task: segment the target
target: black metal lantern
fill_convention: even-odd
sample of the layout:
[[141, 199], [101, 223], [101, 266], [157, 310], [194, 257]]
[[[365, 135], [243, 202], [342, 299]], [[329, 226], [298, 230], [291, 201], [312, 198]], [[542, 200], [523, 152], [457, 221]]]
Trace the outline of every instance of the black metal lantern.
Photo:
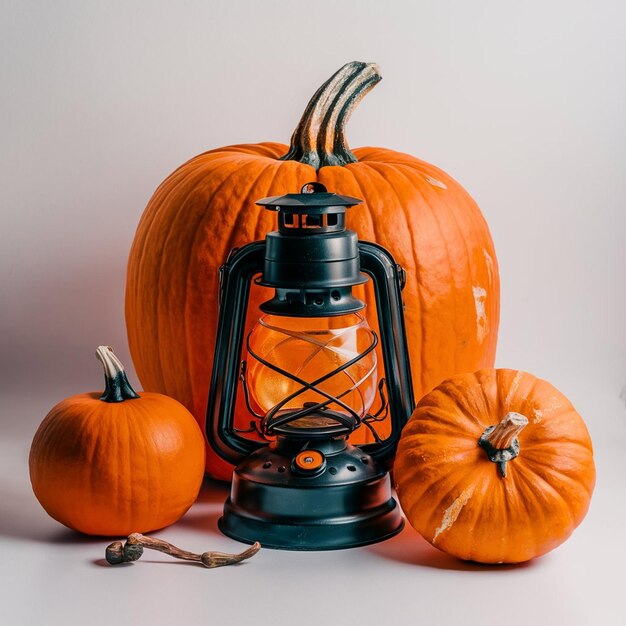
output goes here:
[[[207, 435], [213, 450], [235, 466], [231, 491], [218, 525], [224, 534], [247, 543], [258, 541], [265, 547], [299, 550], [335, 549], [366, 545], [396, 535], [404, 525], [398, 505], [392, 496], [387, 464], [392, 459], [402, 429], [414, 407], [401, 296], [405, 273], [388, 252], [376, 243], [359, 242], [355, 233], [345, 228], [346, 209], [363, 201], [331, 193], [320, 183], [308, 183], [300, 193], [262, 199], [257, 204], [278, 212], [278, 230], [267, 234], [266, 238], [232, 251], [220, 271], [220, 309], [207, 416]], [[274, 289], [274, 297], [261, 305], [262, 315], [249, 336], [243, 338], [251, 280]], [[370, 329], [362, 312], [366, 305], [352, 294], [352, 288], [372, 278], [375, 293], [380, 338]], [[237, 388], [242, 384], [252, 428], [242, 432], [234, 424]], [[346, 439], [359, 426], [371, 429], [376, 443], [354, 446]], [[374, 424], [389, 415], [392, 434], [381, 440]], [[378, 382], [376, 349], [380, 341], [386, 377]], [[244, 339], [248, 358], [241, 360]], [[243, 436], [245, 432], [257, 434], [256, 439]], [[374, 401], [381, 405], [371, 413]]]

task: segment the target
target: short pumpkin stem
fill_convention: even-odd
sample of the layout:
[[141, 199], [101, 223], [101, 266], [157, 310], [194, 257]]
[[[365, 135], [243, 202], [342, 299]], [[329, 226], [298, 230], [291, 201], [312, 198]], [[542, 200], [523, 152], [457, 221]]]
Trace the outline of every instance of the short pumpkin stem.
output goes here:
[[140, 397], [134, 390], [129, 382], [123, 365], [115, 355], [111, 346], [99, 346], [96, 350], [96, 356], [103, 365], [105, 378], [105, 389], [100, 399], [106, 402], [120, 402], [131, 399], [135, 399]]
[[362, 99], [382, 78], [376, 63], [367, 63], [354, 61], [346, 64], [321, 86], [315, 93], [308, 104], [292, 136], [289, 152], [279, 160], [293, 160], [310, 165], [318, 169], [325, 166], [334, 165], [342, 166], [358, 160], [350, 150], [345, 138], [345, 127], [353, 111]]
[[513, 412], [509, 412], [497, 425], [491, 426], [485, 429], [477, 444], [484, 449], [491, 461], [498, 464], [502, 477], [506, 477], [506, 463], [518, 456], [520, 449], [519, 441], [517, 437], [522, 430], [528, 423], [528, 419], [523, 415]]

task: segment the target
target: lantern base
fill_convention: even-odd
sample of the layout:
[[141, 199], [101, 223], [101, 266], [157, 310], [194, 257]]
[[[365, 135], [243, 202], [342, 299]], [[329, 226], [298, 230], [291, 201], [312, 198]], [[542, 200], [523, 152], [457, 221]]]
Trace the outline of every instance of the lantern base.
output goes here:
[[219, 529], [226, 535], [245, 543], [260, 542], [263, 547], [292, 550], [330, 550], [361, 546], [382, 541], [393, 536], [402, 530], [404, 523], [399, 506], [392, 496], [390, 479], [387, 471], [359, 448], [346, 443], [344, 439], [315, 442], [315, 448], [303, 445], [303, 441], [280, 439], [277, 443], [260, 449], [249, 456], [235, 469], [230, 497], [225, 504], [223, 517], [218, 522]]

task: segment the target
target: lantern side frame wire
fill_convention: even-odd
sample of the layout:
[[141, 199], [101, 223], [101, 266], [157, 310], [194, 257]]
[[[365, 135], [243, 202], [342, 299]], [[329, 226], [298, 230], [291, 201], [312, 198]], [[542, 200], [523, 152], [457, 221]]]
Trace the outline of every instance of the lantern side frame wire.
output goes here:
[[[317, 331], [296, 331], [267, 323], [267, 316], [261, 317], [258, 324], [270, 331], [285, 335], [272, 349], [277, 349], [291, 339], [298, 339], [315, 345], [316, 349], [300, 364], [299, 371], [305, 368], [322, 350], [327, 349], [337, 354], [353, 353], [339, 347], [331, 347], [330, 344], [349, 332], [360, 328], [364, 328], [371, 333], [375, 332], [370, 329], [364, 316], [359, 311], [352, 314], [358, 318], [359, 322], [354, 325], [339, 329], [324, 329]], [[355, 391], [358, 393], [363, 410], [363, 415], [367, 412], [365, 408], [366, 403], [360, 388], [361, 384], [373, 373], [377, 366], [377, 361], [363, 377], [357, 382], [347, 369], [343, 370], [352, 383], [352, 387], [347, 392]], [[317, 340], [316, 335], [329, 332], [330, 330], [334, 331], [326, 341]], [[363, 354], [356, 358], [361, 358], [367, 354]], [[331, 379], [336, 373], [331, 373]], [[346, 394], [340, 394], [339, 398]]]
[[354, 386], [342, 392], [339, 396], [334, 396], [317, 386], [335, 376], [358, 362], [374, 350], [379, 342], [376, 333], [372, 330], [372, 339], [370, 345], [352, 359], [334, 369], [330, 372], [309, 383], [301, 378], [273, 364], [254, 352], [250, 345], [250, 333], [245, 341], [248, 353], [268, 368], [303, 386], [285, 397], [266, 414], [262, 423], [263, 432], [267, 431], [268, 423], [284, 405], [308, 390], [313, 391], [327, 399], [279, 418], [270, 426], [274, 427], [282, 426], [295, 420], [325, 408], [334, 403], [338, 405], [354, 418], [354, 425], [346, 419], [341, 419], [339, 415], [331, 417], [353, 431], [361, 422], [361, 416], [351, 407], [340, 399], [353, 390]]
[[[326, 408], [332, 404], [337, 404], [351, 415], [354, 420], [342, 419], [342, 414], [328, 414], [328, 418], [342, 424], [350, 433], [363, 423], [369, 429], [377, 442], [383, 441], [370, 423], [383, 421], [388, 414], [388, 403], [383, 391], [387, 381], [382, 377], [378, 385], [378, 389], [381, 405], [377, 412], [362, 417], [351, 407], [340, 399], [356, 389], [359, 393], [364, 408], [365, 404], [359, 387], [373, 372], [376, 364], [362, 377], [358, 381], [346, 372], [354, 384], [336, 397], [317, 386], [324, 382], [347, 370], [375, 350], [379, 342], [377, 334], [371, 329], [371, 342], [364, 350], [348, 361], [315, 380], [308, 382], [270, 362], [256, 353], [250, 346], [250, 332], [246, 339], [246, 347], [249, 354], [264, 366], [301, 385], [301, 387], [284, 398], [265, 415], [259, 413], [251, 406], [247, 377], [247, 362], [242, 360], [240, 370], [240, 379], [242, 383], [246, 405], [249, 412], [260, 421], [260, 429], [255, 421], [250, 421], [250, 429], [236, 429], [241, 433], [255, 432], [267, 440], [272, 431], [296, 420]], [[268, 424], [283, 406], [306, 391], [312, 391], [326, 398], [326, 400], [311, 404], [280, 417]], [[286, 333], [307, 340], [306, 335]], [[280, 333], [284, 329], [272, 328]], [[320, 344], [321, 349], [326, 344]]]
[[[272, 441], [263, 432], [259, 427], [259, 423], [264, 419], [265, 415], [257, 412], [250, 402], [249, 391], [247, 383], [247, 360], [242, 360], [240, 366], [240, 371], [239, 378], [242, 385], [246, 407], [250, 414], [257, 419], [249, 421], [250, 427], [246, 429], [242, 428], [234, 427], [234, 431], [238, 433], [245, 434], [255, 433], [266, 441]], [[374, 438], [376, 443], [381, 443], [383, 440], [372, 424], [384, 421], [389, 416], [389, 404], [384, 391], [386, 387], [386, 378], [382, 377], [379, 382], [377, 387], [380, 400], [380, 407], [375, 413], [366, 415], [361, 421], [364, 426], [368, 428]]]
[[[348, 332], [363, 328], [373, 337], [373, 348], [371, 344], [366, 350], [352, 358], [349, 362], [327, 374], [314, 385], [334, 377], [343, 371], [352, 383], [352, 387], [336, 397], [340, 398], [352, 391], [356, 391], [359, 395], [363, 414], [367, 412], [365, 407], [366, 403], [360, 388], [361, 384], [374, 372], [377, 366], [377, 358], [367, 373], [357, 381], [348, 371], [350, 367], [370, 353], [378, 344], [378, 338], [375, 332], [369, 328], [363, 315], [357, 312], [353, 314], [359, 320], [357, 324], [339, 329], [324, 329], [313, 331], [295, 331], [268, 323], [266, 317], [260, 319], [258, 323], [268, 330], [284, 335], [286, 337], [273, 346], [273, 350], [278, 348], [291, 339], [297, 339], [316, 346], [315, 351], [306, 358], [300, 366], [299, 372], [314, 359], [322, 350], [326, 349], [337, 354], [354, 353], [330, 344], [343, 336]], [[267, 362], [263, 361], [259, 356], [250, 349], [250, 338], [253, 333], [249, 333], [247, 340], [248, 351], [258, 361], [267, 366]], [[315, 335], [329, 332], [334, 331], [326, 341], [320, 341]], [[287, 397], [288, 402], [304, 391], [300, 391]], [[278, 370], [270, 365], [270, 369], [285, 375], [282, 370]], [[290, 378], [299, 376], [297, 371], [292, 375], [286, 375]], [[281, 402], [279, 406], [284, 406], [285, 402]], [[325, 397], [331, 397], [324, 392]], [[349, 407], [344, 406], [348, 411]], [[299, 378], [296, 382], [301, 382]], [[327, 402], [324, 406], [328, 406]]]

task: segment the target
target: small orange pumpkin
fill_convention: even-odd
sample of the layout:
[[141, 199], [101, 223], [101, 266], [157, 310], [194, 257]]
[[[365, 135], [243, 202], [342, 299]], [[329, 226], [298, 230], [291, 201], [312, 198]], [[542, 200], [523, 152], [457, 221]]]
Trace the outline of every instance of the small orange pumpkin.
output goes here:
[[459, 558], [486, 563], [513, 563], [525, 561], [548, 552], [567, 539], [586, 515], [595, 481], [595, 471], [591, 441], [584, 422], [567, 398], [550, 384], [527, 373], [506, 369], [498, 369], [457, 376], [445, 381], [421, 400], [402, 434], [394, 467], [394, 477], [399, 498], [407, 519], [422, 536], [434, 546]]
[[137, 394], [129, 384], [123, 367], [109, 346], [100, 346], [95, 353], [104, 366], [106, 387], [102, 395], [98, 392], [79, 394], [63, 400], [50, 411], [35, 434], [31, 448], [29, 461], [31, 482], [35, 495], [43, 507], [54, 519], [75, 530], [92, 535], [127, 535], [133, 532], [144, 532], [169, 525], [179, 519], [196, 499], [203, 479], [205, 459], [204, 438], [193, 416], [177, 401], [161, 394], [145, 392]]
[[[415, 157], [385, 148], [365, 147], [349, 150], [344, 128], [355, 106], [382, 78], [374, 63], [351, 62], [345, 65], [317, 90], [305, 110], [288, 146], [271, 142], [217, 148], [194, 157], [174, 171], [156, 190], [141, 218], [129, 256], [126, 291], [126, 320], [131, 356], [144, 388], [174, 396], [204, 425], [216, 332], [218, 301], [218, 269], [231, 249], [261, 238], [275, 226], [273, 214], [254, 205], [258, 198], [298, 191], [306, 182], [319, 181], [331, 191], [364, 199], [364, 204], [348, 212], [348, 226], [362, 238], [385, 246], [406, 270], [405, 313], [414, 390], [417, 399], [452, 374], [493, 366], [499, 317], [499, 274], [494, 248], [487, 225], [477, 205], [460, 184], [440, 169]], [[258, 305], [272, 296], [256, 284], [251, 288], [247, 333], [259, 316]], [[216, 478], [230, 479], [233, 469], [209, 448], [206, 469]], [[375, 299], [371, 286], [354, 290], [369, 305], [365, 315], [376, 332]], [[247, 428], [251, 418], [245, 409], [236, 415], [236, 427]], [[376, 426], [382, 438], [389, 434], [389, 420], [384, 420]], [[358, 429], [351, 441], [362, 442], [367, 429]]]

